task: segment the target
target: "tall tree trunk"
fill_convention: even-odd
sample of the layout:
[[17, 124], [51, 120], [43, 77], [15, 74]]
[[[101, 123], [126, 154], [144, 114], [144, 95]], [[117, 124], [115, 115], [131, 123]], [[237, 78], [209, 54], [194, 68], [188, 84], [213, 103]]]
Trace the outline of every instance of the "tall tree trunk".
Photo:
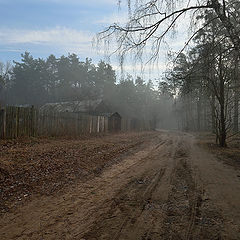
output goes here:
[[226, 147], [226, 126], [225, 109], [225, 89], [224, 82], [225, 84], [224, 78], [222, 72], [222, 54], [220, 53], [219, 67], [220, 71], [219, 78], [219, 95], [220, 113], [220, 117], [219, 134], [219, 143], [221, 147]]
[[211, 102], [211, 119], [212, 123], [211, 121], [212, 129], [212, 133], [216, 134], [217, 130], [216, 127], [217, 129], [216, 123], [215, 108], [215, 97], [214, 93], [212, 93]]
[[220, 106], [220, 128], [219, 143], [221, 147], [226, 147], [226, 129], [225, 116], [225, 112], [224, 101], [225, 100], [221, 101]]
[[[239, 92], [237, 88], [234, 88], [234, 124], [233, 129], [235, 134], [236, 133], [238, 132], [238, 125], [239, 111], [238, 113], [239, 105]], [[234, 77], [234, 85], [237, 86], [238, 84], [238, 64], [239, 60], [237, 59], [240, 59], [236, 56], [235, 66]]]
[[234, 92], [234, 117], [233, 126], [234, 124], [233, 129], [235, 134], [236, 133], [239, 131], [238, 124], [239, 120], [238, 122], [239, 115], [238, 111], [239, 107], [239, 96], [237, 88]]
[[199, 93], [197, 104], [197, 131], [201, 131], [202, 129], [202, 117], [201, 119], [202, 113], [202, 86], [200, 86], [200, 89], [198, 95]]
[[198, 100], [197, 105], [197, 131], [200, 131], [201, 129], [201, 104], [200, 100]]

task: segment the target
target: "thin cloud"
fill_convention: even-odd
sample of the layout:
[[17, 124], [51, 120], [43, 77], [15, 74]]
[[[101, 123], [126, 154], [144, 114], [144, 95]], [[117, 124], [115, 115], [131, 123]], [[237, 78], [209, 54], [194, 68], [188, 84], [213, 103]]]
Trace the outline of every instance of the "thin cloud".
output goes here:
[[62, 27], [58, 27], [53, 29], [40, 30], [36, 30], [14, 29], [1, 29], [0, 32], [0, 39], [1, 43], [15, 43], [13, 44], [20, 43], [44, 44], [47, 43], [61, 44], [86, 43], [90, 43], [93, 36], [91, 33]]
[[90, 32], [83, 31], [62, 27], [58, 27], [51, 29], [38, 30], [20, 29], [0, 29], [0, 40], [1, 46], [5, 46], [8, 52], [16, 50], [16, 46], [26, 49], [36, 49], [38, 48], [51, 50], [52, 49], [58, 49], [58, 51], [63, 53], [74, 52], [78, 54], [92, 55], [92, 41], [94, 34]]
[[24, 51], [20, 49], [0, 49], [0, 52], [16, 52], [21, 53]]

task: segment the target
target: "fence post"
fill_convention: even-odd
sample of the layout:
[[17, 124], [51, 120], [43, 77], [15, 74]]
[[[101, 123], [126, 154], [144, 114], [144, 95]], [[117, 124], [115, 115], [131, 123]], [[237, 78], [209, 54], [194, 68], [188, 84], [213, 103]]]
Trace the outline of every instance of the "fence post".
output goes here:
[[89, 132], [92, 133], [92, 116], [89, 116], [90, 120], [89, 122], [90, 122], [89, 126], [90, 124]]
[[0, 138], [4, 139], [5, 137], [5, 127], [6, 123], [5, 110], [6, 112], [5, 108], [1, 108], [3, 109], [0, 109]]
[[100, 127], [100, 118], [101, 117], [97, 116], [97, 133], [99, 133], [100, 129], [99, 131]]
[[6, 137], [6, 118], [7, 112], [6, 114], [7, 109], [5, 106], [4, 110], [3, 123], [3, 135], [5, 139]]
[[15, 113], [16, 121], [15, 133], [15, 137], [16, 139], [19, 135], [19, 107], [17, 107], [16, 110], [16, 115]]

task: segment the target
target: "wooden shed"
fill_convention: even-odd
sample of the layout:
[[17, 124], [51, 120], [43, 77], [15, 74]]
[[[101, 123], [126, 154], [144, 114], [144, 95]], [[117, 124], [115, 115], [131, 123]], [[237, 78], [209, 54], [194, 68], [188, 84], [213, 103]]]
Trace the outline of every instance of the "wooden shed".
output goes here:
[[117, 112], [113, 113], [105, 113], [101, 115], [108, 117], [108, 131], [113, 132], [121, 131], [121, 118], [122, 118], [120, 114]]

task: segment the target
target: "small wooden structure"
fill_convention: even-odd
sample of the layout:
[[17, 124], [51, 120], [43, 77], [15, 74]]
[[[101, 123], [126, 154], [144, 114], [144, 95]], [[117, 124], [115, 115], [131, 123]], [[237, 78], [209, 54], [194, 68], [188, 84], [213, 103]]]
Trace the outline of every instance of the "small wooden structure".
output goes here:
[[118, 112], [114, 112], [116, 113], [105, 113], [100, 115], [107, 117], [108, 117], [108, 131], [110, 132], [114, 132], [121, 131], [121, 120], [122, 118]]

